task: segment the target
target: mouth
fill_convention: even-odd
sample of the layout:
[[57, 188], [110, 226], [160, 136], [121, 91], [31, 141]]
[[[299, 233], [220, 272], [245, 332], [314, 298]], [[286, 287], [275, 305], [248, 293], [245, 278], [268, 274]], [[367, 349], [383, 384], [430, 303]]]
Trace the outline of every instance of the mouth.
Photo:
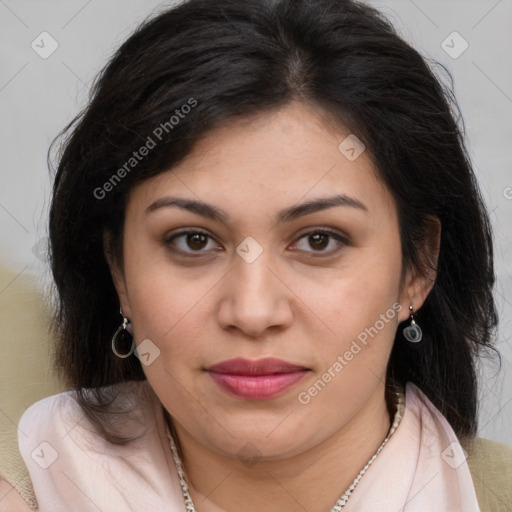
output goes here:
[[290, 389], [307, 375], [311, 369], [274, 358], [266, 358], [258, 360], [249, 360], [241, 358], [236, 358], [216, 364], [206, 369], [209, 375], [221, 390], [231, 396], [246, 400], [264, 400], [280, 396]]

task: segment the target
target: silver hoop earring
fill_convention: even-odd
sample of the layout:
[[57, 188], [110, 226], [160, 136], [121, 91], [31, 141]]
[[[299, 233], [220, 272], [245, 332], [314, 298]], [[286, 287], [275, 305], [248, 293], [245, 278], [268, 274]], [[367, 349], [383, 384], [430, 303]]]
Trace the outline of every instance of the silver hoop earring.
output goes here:
[[422, 331], [418, 324], [415, 322], [414, 317], [412, 312], [414, 308], [410, 305], [409, 307], [410, 311], [410, 325], [403, 329], [403, 334], [407, 341], [416, 343], [422, 341]]
[[[120, 313], [123, 318], [123, 322], [118, 328], [114, 334], [111, 343], [114, 354], [120, 358], [127, 358], [134, 352], [135, 348], [135, 344], [132, 336], [127, 328], [130, 324], [130, 321], [123, 314], [120, 307]], [[123, 351], [126, 347], [130, 347], [128, 352]], [[121, 353], [118, 349], [118, 346], [121, 350]]]

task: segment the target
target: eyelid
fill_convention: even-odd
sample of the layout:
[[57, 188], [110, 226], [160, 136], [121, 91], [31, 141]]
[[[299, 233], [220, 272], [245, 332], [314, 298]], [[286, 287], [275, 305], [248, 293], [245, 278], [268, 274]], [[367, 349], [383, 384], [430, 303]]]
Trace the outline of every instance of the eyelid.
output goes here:
[[337, 238], [341, 240], [345, 243], [349, 244], [350, 239], [348, 235], [344, 234], [343, 232], [336, 228], [332, 228], [328, 226], [316, 226], [305, 228], [305, 230], [300, 232], [295, 236], [299, 239], [307, 235], [319, 233], [327, 234]]

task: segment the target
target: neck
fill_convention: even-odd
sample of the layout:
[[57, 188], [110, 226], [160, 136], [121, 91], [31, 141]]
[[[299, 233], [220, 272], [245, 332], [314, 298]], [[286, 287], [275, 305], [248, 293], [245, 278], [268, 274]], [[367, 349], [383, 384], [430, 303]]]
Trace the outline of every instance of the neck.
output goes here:
[[312, 449], [290, 458], [275, 460], [259, 460], [252, 464], [244, 464], [235, 456], [226, 456], [200, 443], [179, 425], [171, 423], [173, 438], [178, 441], [178, 448], [189, 487], [190, 494], [198, 512], [233, 512], [241, 510], [249, 512], [265, 510], [269, 512], [286, 510], [290, 512], [300, 511], [323, 512], [330, 510], [338, 499], [352, 483], [361, 470], [377, 450], [389, 432], [395, 410], [386, 398], [384, 386], [378, 388], [365, 405], [351, 421]]

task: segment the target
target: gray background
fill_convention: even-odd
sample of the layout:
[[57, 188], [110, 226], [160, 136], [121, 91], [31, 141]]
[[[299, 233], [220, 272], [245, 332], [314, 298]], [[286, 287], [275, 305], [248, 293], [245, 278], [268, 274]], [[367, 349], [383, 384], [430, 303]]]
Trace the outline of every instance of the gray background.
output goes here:
[[[33, 275], [42, 290], [47, 288], [50, 278], [44, 255], [47, 216], [51, 185], [46, 163], [46, 152], [52, 139], [76, 114], [86, 102], [90, 81], [118, 46], [145, 17], [168, 6], [173, 2], [122, 0], [0, 0], [0, 110], [2, 114], [0, 124], [0, 263], [17, 275]], [[497, 299], [500, 318], [498, 347], [503, 356], [503, 368], [498, 374], [496, 364], [481, 364], [480, 436], [512, 444], [512, 168], [512, 71], [510, 53], [512, 46], [512, 0], [462, 0], [456, 1], [384, 0], [367, 2], [380, 9], [389, 17], [405, 38], [423, 54], [446, 65], [454, 77], [454, 88], [466, 125], [467, 143], [494, 226], [496, 242]], [[51, 42], [42, 32], [48, 32], [59, 47], [45, 60], [30, 46], [34, 40], [40, 52], [49, 50]], [[12, 279], [0, 274], [0, 293], [8, 294]], [[1, 344], [9, 342], [9, 333], [0, 331]], [[462, 37], [451, 35], [455, 30]], [[465, 44], [469, 47], [459, 55]]]

